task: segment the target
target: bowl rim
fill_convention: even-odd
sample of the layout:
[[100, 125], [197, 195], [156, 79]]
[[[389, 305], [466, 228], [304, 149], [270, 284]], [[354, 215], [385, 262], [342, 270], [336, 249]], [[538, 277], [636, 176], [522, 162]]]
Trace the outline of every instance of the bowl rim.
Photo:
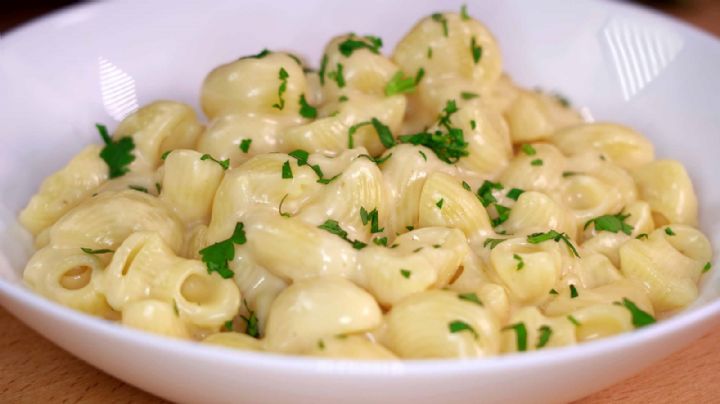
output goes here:
[[[203, 361], [217, 361], [240, 367], [251, 364], [255, 368], [272, 371], [277, 370], [309, 372], [316, 375], [339, 375], [354, 377], [379, 376], [437, 376], [439, 371], [448, 376], [471, 373], [508, 370], [587, 359], [615, 351], [641, 346], [646, 343], [658, 340], [715, 317], [720, 318], [720, 299], [715, 299], [700, 306], [687, 309], [648, 327], [585, 343], [548, 349], [469, 359], [375, 360], [371, 361], [342, 359], [333, 359], [240, 350], [166, 337], [123, 326], [64, 306], [35, 293], [23, 285], [19, 285], [0, 276], [0, 294], [31, 310], [44, 312], [77, 329], [87, 328], [109, 339], [121, 339], [133, 345], [142, 345], [165, 354], [182, 355]], [[586, 3], [600, 4], [604, 6], [657, 19], [706, 46], [720, 46], [720, 39], [709, 32], [644, 5], [598, 0], [580, 0]], [[90, 2], [65, 6], [51, 13], [37, 17], [0, 35], [0, 47], [23, 36], [31, 34], [32, 30], [81, 9], [86, 10], [107, 6], [110, 2], [94, 3]], [[0, 265], [6, 265], [12, 269], [7, 260], [0, 260]], [[27, 324], [23, 318], [15, 317], [20, 321]], [[5, 308], [13, 314], [13, 309]]]

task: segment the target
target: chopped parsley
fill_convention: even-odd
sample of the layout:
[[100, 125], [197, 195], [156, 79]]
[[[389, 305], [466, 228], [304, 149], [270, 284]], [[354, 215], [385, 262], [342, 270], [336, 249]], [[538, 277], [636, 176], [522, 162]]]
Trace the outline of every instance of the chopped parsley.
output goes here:
[[208, 273], [216, 272], [222, 277], [226, 279], [233, 277], [234, 273], [228, 266], [228, 262], [234, 259], [235, 255], [235, 251], [234, 244], [241, 245], [246, 243], [246, 236], [244, 230], [244, 226], [242, 222], [237, 222], [232, 235], [227, 239], [213, 244], [200, 250], [199, 253], [207, 267]]
[[362, 242], [358, 240], [353, 240], [349, 239], [347, 231], [343, 230], [340, 226], [338, 221], [332, 219], [328, 219], [321, 225], [317, 227], [324, 230], [325, 230], [335, 235], [352, 244], [352, 247], [359, 250], [367, 246], [367, 244]]
[[158, 194], [161, 193], [162, 189], [162, 185], [158, 182], [155, 183], [155, 187], [156, 189]]
[[135, 145], [132, 137], [123, 137], [117, 141], [113, 141], [104, 125], [96, 123], [96, 127], [105, 144], [99, 155], [105, 162], [109, 169], [109, 178], [114, 178], [122, 176], [130, 171], [129, 165], [136, 159], [133, 153]]
[[304, 93], [303, 95], [302, 93], [299, 100], [300, 108], [299, 112], [301, 116], [310, 119], [314, 119], [317, 117], [318, 113], [316, 108], [307, 103]]
[[240, 318], [244, 320], [246, 324], [246, 329], [245, 333], [250, 336], [254, 338], [260, 338], [259, 321], [254, 311], [250, 309], [245, 299], [243, 299], [243, 303], [245, 307], [248, 312], [248, 316], [246, 317], [241, 315]]
[[567, 177], [576, 176], [574, 175], [579, 175], [580, 173], [572, 171], [565, 171], [562, 173], [562, 177], [566, 178]]
[[635, 228], [624, 221], [631, 215], [627, 214], [623, 215], [621, 212], [615, 215], [605, 215], [594, 218], [586, 222], [583, 229], [587, 229], [590, 225], [594, 223], [594, 226], [597, 231], [607, 231], [613, 233], [617, 233], [621, 231], [629, 236]]
[[387, 156], [383, 157], [379, 157], [375, 158], [367, 154], [362, 154], [358, 156], [358, 158], [363, 157], [379, 165], [380, 164], [384, 163], [386, 161], [391, 157], [392, 157], [392, 153], [389, 153]]
[[712, 267], [712, 264], [709, 262], [707, 262], [704, 266], [701, 272], [702, 273], [708, 272]]
[[569, 108], [571, 105], [571, 103], [567, 97], [559, 93], [556, 92], [551, 95], [555, 98], [555, 99], [561, 106], [565, 108]]
[[559, 295], [559, 292], [555, 289], [554, 288], [550, 290], [549, 293], [550, 294], [555, 295]]
[[210, 160], [216, 163], [221, 166], [223, 170], [227, 170], [229, 167], [230, 161], [231, 160], [227, 159], [221, 161], [216, 159], [209, 154], [203, 154], [200, 159], [200, 160], [204, 161], [206, 160]]
[[371, 123], [376, 131], [381, 142], [386, 148], [392, 148], [395, 144], [395, 140], [389, 128], [376, 118], [372, 118]]
[[409, 93], [415, 91], [417, 86], [424, 76], [425, 71], [421, 67], [417, 72], [415, 77], [406, 77], [402, 71], [396, 72], [388, 82], [385, 87], [385, 95], [390, 96], [403, 93]]
[[444, 109], [439, 118], [439, 126], [446, 131], [440, 129], [436, 130], [432, 133], [424, 132], [408, 135], [403, 135], [399, 137], [401, 142], [416, 145], [422, 145], [431, 149], [443, 161], [451, 164], [457, 162], [460, 158], [468, 155], [467, 147], [469, 143], [465, 142], [462, 129], [452, 126], [451, 121], [451, 117], [458, 109], [455, 100], [448, 100]]
[[520, 322], [504, 327], [503, 330], [514, 330], [516, 334], [516, 343], [518, 351], [527, 351], [527, 330], [525, 324], [522, 322]]
[[243, 139], [240, 144], [239, 146], [240, 150], [244, 153], [248, 153], [249, 150], [252, 142], [252, 139]]
[[475, 292], [471, 292], [467, 293], [464, 293], [458, 294], [458, 299], [463, 300], [477, 304], [481, 306], [483, 306], [483, 304]]
[[436, 206], [440, 209], [442, 209], [444, 202], [444, 198], [441, 198], [437, 203], [436, 201]]
[[551, 327], [550, 327], [546, 325], [542, 325], [538, 330], [538, 341], [536, 345], [536, 349], [539, 349], [543, 347], [548, 343], [551, 336], [553, 332]]
[[176, 317], [179, 317], [179, 310], [175, 299], [173, 299], [173, 310]]
[[414, 226], [410, 225], [409, 225], [405, 227], [407, 228], [406, 229], [409, 231], [410, 231], [414, 230]]
[[475, 37], [471, 37], [471, 52], [474, 64], [477, 64], [480, 60], [482, 56], [482, 54], [483, 48], [477, 44]]
[[382, 47], [383, 43], [381, 38], [374, 36], [366, 36], [361, 39], [355, 39], [354, 34], [352, 37], [347, 39], [339, 44], [339, 51], [343, 56], [348, 57], [356, 50], [365, 48], [375, 54], [379, 54], [379, 49]]
[[284, 179], [292, 179], [293, 177], [293, 173], [289, 161], [285, 161], [282, 166], [281, 177]]
[[477, 125], [476, 121], [475, 120], [471, 120], [470, 123], [471, 129], [474, 130], [476, 129]]
[[467, 7], [464, 3], [461, 7], [460, 11], [460, 15], [462, 20], [469, 20], [470, 18], [467, 11]]
[[365, 121], [352, 125], [348, 130], [348, 148], [354, 148], [354, 139], [353, 137], [357, 130], [362, 127], [368, 125], [372, 124], [371, 123], [370, 121]]
[[616, 303], [623, 306], [631, 312], [633, 325], [637, 328], [639, 328], [655, 323], [656, 321], [654, 317], [648, 313], [639, 308], [636, 304], [627, 298], [623, 298], [622, 303]]
[[572, 298], [576, 298], [580, 295], [579, 294], [575, 285], [571, 284], [569, 286], [570, 293], [570, 297]]
[[542, 166], [543, 164], [543, 160], [541, 159], [535, 159], [531, 161], [531, 165], [534, 166]]
[[534, 233], [527, 236], [527, 241], [533, 244], [537, 244], [545, 241], [552, 240], [556, 242], [562, 241], [566, 244], [573, 255], [579, 258], [580, 257], [576, 249], [570, 240], [568, 235], [564, 233], [560, 233], [554, 230], [551, 230], [545, 233]]
[[322, 59], [320, 68], [318, 72], [320, 82], [322, 86], [324, 86], [325, 80], [325, 75], [328, 61], [328, 57], [327, 54], [324, 54]]
[[450, 333], [456, 333], [464, 331], [468, 331], [473, 335], [476, 340], [479, 336], [472, 326], [465, 322], [460, 320], [454, 320], [449, 323], [448, 326]]
[[140, 186], [136, 185], [129, 185], [128, 188], [133, 190], [145, 193], [149, 193], [148, 189], [145, 187]]
[[523, 144], [521, 147], [521, 151], [525, 154], [529, 156], [535, 155], [537, 153], [535, 148], [530, 144]]
[[349, 100], [348, 96], [342, 95], [338, 98], [338, 102], [345, 102]]
[[524, 268], [524, 262], [523, 258], [519, 255], [517, 254], [513, 254], [513, 260], [514, 258], [517, 262], [516, 269], [518, 271]]
[[407, 279], [409, 279], [410, 278], [412, 273], [410, 270], [404, 269], [400, 269], [400, 272], [403, 277]]
[[492, 189], [501, 190], [505, 187], [500, 183], [496, 183], [488, 180], [485, 180], [477, 192], [478, 197], [484, 207], [488, 207], [491, 204], [497, 202], [497, 200], [492, 194]]
[[517, 188], [513, 188], [505, 195], [509, 198], [513, 200], [517, 201], [520, 195], [525, 192], [524, 190]]
[[339, 88], [343, 88], [346, 84], [343, 71], [343, 66], [341, 63], [337, 63], [336, 66], [336, 70], [328, 73], [328, 77], [336, 82]]
[[467, 191], [472, 192], [472, 188], [471, 187], [466, 181], [462, 181], [462, 187]]
[[646, 233], [642, 233], [637, 236], [636, 235], [636, 239], [640, 240], [643, 239], [648, 239], [648, 234]]
[[428, 59], [432, 59], [433, 52], [432, 47], [428, 47], [427, 50], [427, 57]]
[[388, 241], [387, 237], [378, 237], [380, 238], [375, 238], [373, 239], [373, 243], [379, 246], [383, 246], [387, 247], [387, 243]]
[[288, 212], [283, 212], [282, 208], [285, 201], [289, 194], [285, 194], [281, 200], [278, 207], [278, 211], [280, 215], [280, 216], [287, 217], [291, 217], [291, 214], [287, 213]]
[[421, 150], [418, 151], [418, 152], [424, 160], [425, 161], [427, 161], [427, 157], [423, 151]]
[[670, 227], [666, 227], [664, 231], [668, 236], [675, 236], [676, 234]]
[[567, 318], [570, 322], [576, 326], [580, 326], [582, 325], [580, 321], [577, 320], [574, 316], [570, 315], [568, 315]]
[[325, 349], [325, 344], [323, 340], [322, 339], [318, 339], [317, 343], [318, 349], [323, 350]]
[[164, 152], [163, 152], [161, 156], [162, 161], [163, 160], [166, 160], [169, 155], [173, 150], [168, 150]]
[[224, 330], [229, 331], [229, 332], [233, 331], [233, 319], [226, 321], [223, 325]]
[[492, 219], [492, 227], [496, 227], [508, 220], [509, 218], [510, 213], [511, 209], [504, 206], [503, 205], [495, 204], [496, 212], [497, 210], [498, 217], [494, 219]]
[[363, 225], [370, 223], [371, 227], [371, 233], [378, 233], [382, 232], [385, 228], [379, 228], [378, 219], [379, 216], [377, 208], [375, 208], [369, 212], [362, 206], [360, 209], [360, 214]]
[[81, 249], [84, 253], [92, 255], [103, 254], [110, 253], [114, 253], [114, 250], [108, 249], [95, 249], [83, 247], [81, 247]]
[[472, 92], [461, 92], [461, 98], [465, 100], [468, 100], [472, 99], [480, 97], [479, 96], [479, 94]]
[[445, 16], [439, 13], [435, 13], [431, 15], [432, 20], [441, 24], [442, 26], [443, 33], [445, 37], [448, 37], [448, 22]]
[[278, 89], [278, 94], [279, 102], [271, 106], [279, 110], [283, 110], [285, 103], [283, 96], [287, 89], [287, 80], [289, 76], [286, 70], [282, 66], [279, 71], [278, 76], [281, 82], [281, 83]]
[[244, 56], [238, 59], [239, 60], [247, 59], [252, 58], [260, 59], [272, 53], [271, 51], [265, 48], [266, 49], [262, 49], [259, 53], [254, 55], [250, 55]]
[[500, 239], [488, 238], [484, 241], [483, 246], [484, 247], [488, 247], [491, 249], [495, 248], [498, 244], [506, 240], [507, 239]]

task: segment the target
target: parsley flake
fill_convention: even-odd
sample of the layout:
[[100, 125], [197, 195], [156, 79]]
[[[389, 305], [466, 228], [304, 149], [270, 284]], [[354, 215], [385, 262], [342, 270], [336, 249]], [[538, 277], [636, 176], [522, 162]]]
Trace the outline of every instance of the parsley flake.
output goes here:
[[570, 293], [570, 297], [572, 298], [576, 298], [580, 295], [579, 294], [575, 285], [571, 284], [569, 286]]
[[140, 186], [136, 185], [129, 185], [128, 188], [133, 190], [145, 193], [149, 193], [148, 189], [145, 187]]
[[247, 59], [252, 58], [260, 59], [272, 53], [271, 51], [265, 48], [266, 49], [262, 49], [259, 53], [254, 55], [250, 55], [244, 56], [238, 59], [239, 60]]
[[278, 74], [278, 78], [280, 79], [281, 83], [278, 89], [278, 94], [279, 102], [271, 106], [279, 110], [283, 110], [285, 103], [283, 96], [287, 89], [287, 80], [289, 76], [286, 70], [282, 67], [281, 67]]
[[412, 273], [410, 270], [404, 269], [400, 269], [400, 272], [403, 277], [407, 279], [409, 279], [410, 278]]
[[364, 126], [372, 124], [371, 123], [371, 121], [364, 121], [355, 124], [349, 127], [348, 132], [348, 148], [354, 148], [354, 135], [358, 129]]
[[531, 161], [531, 165], [534, 166], [542, 166], [543, 164], [543, 160], [541, 159], [535, 159]]
[[317, 109], [309, 104], [308, 104], [304, 94], [301, 94], [299, 101], [300, 107], [299, 113], [302, 116], [309, 119], [315, 119], [318, 114]]
[[483, 304], [475, 292], [471, 292], [467, 293], [464, 293], [458, 294], [458, 299], [463, 300], [477, 304], [481, 306], [483, 306]]
[[579, 258], [580, 257], [576, 249], [570, 240], [568, 235], [564, 233], [560, 233], [554, 230], [551, 230], [545, 233], [534, 233], [527, 236], [527, 241], [533, 244], [537, 244], [545, 241], [552, 240], [556, 242], [562, 241], [566, 244], [573, 255]]
[[517, 262], [516, 269], [518, 271], [524, 268], [524, 262], [523, 258], [519, 255], [517, 254], [513, 254], [513, 260], [514, 258]]
[[578, 327], [582, 325], [580, 321], [577, 320], [574, 316], [570, 315], [568, 315], [567, 318], [571, 323]]
[[394, 74], [385, 86], [385, 95], [390, 96], [398, 94], [414, 92], [419, 83], [424, 76], [424, 68], [419, 68], [415, 77], [406, 77], [402, 71], [399, 71]]
[[479, 94], [472, 92], [461, 92], [461, 98], [465, 100], [468, 100], [472, 99], [480, 97], [479, 96]]
[[666, 227], [664, 231], [668, 236], [675, 236], [676, 234], [670, 227]]
[[637, 328], [639, 328], [655, 323], [656, 321], [654, 317], [648, 313], [639, 308], [636, 304], [627, 298], [623, 298], [621, 305], [627, 308], [631, 312], [633, 325]]
[[475, 37], [471, 37], [471, 52], [474, 64], [477, 64], [480, 60], [482, 56], [482, 54], [483, 48], [477, 44]]
[[228, 262], [234, 259], [235, 255], [234, 244], [241, 245], [246, 243], [246, 236], [244, 230], [244, 226], [242, 222], [237, 222], [233, 232], [230, 238], [213, 244], [200, 250], [199, 253], [203, 262], [206, 264], [208, 273], [216, 272], [225, 279], [231, 278], [235, 273], [228, 267]]
[[488, 238], [484, 241], [483, 246], [484, 247], [488, 247], [491, 249], [495, 248], [498, 244], [506, 240], [507, 239], [500, 239]]
[[379, 228], [379, 218], [378, 220], [379, 214], [377, 208], [375, 208], [369, 212], [363, 207], [361, 206], [360, 211], [361, 220], [363, 225], [370, 223], [371, 227], [371, 234], [383, 232], [384, 228]]
[[444, 202], [444, 198], [441, 198], [436, 204], [436, 206], [440, 209], [442, 209]]
[[103, 254], [109, 253], [113, 253], [116, 251], [109, 249], [95, 249], [83, 247], [81, 247], [81, 249], [84, 253], [92, 255]]
[[542, 325], [538, 330], [538, 341], [536, 345], [536, 349], [539, 349], [543, 347], [548, 343], [553, 332], [551, 327], [550, 327], [546, 325]]
[[467, 191], [472, 192], [472, 188], [471, 187], [466, 181], [462, 181], [462, 187]]
[[387, 237], [381, 237], [379, 238], [375, 238], [373, 239], [373, 243], [379, 246], [383, 246], [387, 247], [388, 240]]
[[288, 212], [283, 212], [282, 208], [285, 201], [289, 194], [285, 194], [281, 200], [278, 207], [278, 211], [280, 215], [280, 216], [287, 217], [291, 217], [291, 214], [287, 213]]
[[488, 180], [485, 180], [477, 192], [478, 197], [484, 207], [488, 207], [492, 203], [497, 202], [497, 199], [493, 196], [492, 191], [493, 189], [497, 190], [501, 190], [505, 187], [500, 183], [496, 183]]
[[605, 215], [594, 218], [586, 222], [583, 229], [589, 228], [590, 224], [594, 224], [595, 229], [598, 231], [607, 231], [613, 233], [617, 233], [620, 231], [630, 236], [634, 228], [624, 221], [631, 215], [629, 214], [623, 215], [621, 212], [615, 215]]
[[707, 262], [704, 266], [701, 272], [702, 273], [708, 272], [712, 267], [712, 264], [709, 262]]
[[523, 144], [521, 147], [521, 151], [525, 154], [529, 156], [534, 155], [537, 153], [535, 148], [530, 144]]
[[354, 35], [340, 43], [338, 47], [340, 52], [343, 56], [348, 57], [352, 55], [355, 50], [363, 49], [367, 49], [371, 52], [375, 54], [379, 54], [379, 50], [383, 44], [382, 40], [378, 37], [372, 36], [366, 36], [361, 39], [356, 39]]
[[492, 220], [492, 227], [496, 227], [508, 220], [509, 218], [510, 213], [511, 209], [504, 206], [503, 205], [495, 204], [495, 208], [497, 212], [498, 216], [497, 218], [493, 219]]
[[577, 175], [580, 175], [580, 173], [572, 171], [564, 171], [561, 176], [565, 178]]
[[244, 153], [248, 153], [249, 150], [252, 142], [252, 139], [243, 139], [240, 144], [239, 146], [240, 150]]
[[462, 20], [469, 20], [470, 18], [467, 11], [467, 7], [464, 3], [461, 7], [460, 11], [460, 15]]
[[550, 294], [555, 295], [559, 295], [559, 292], [555, 289], [554, 288], [550, 290], [549, 293]]
[[254, 338], [260, 338], [259, 321], [254, 311], [250, 309], [245, 299], [243, 299], [243, 303], [245, 307], [248, 312], [248, 317], [240, 316], [240, 318], [244, 320], [246, 324], [246, 328], [245, 333], [250, 336]]
[[648, 234], [646, 233], [642, 233], [637, 236], [636, 235], [636, 239], [640, 240], [643, 239], [648, 239]]
[[116, 178], [122, 176], [130, 171], [129, 165], [136, 159], [133, 153], [135, 145], [132, 137], [123, 137], [117, 141], [113, 141], [104, 125], [96, 123], [96, 127], [105, 144], [99, 155], [105, 162], [109, 169], [109, 178]]
[[324, 54], [322, 59], [320, 68], [318, 72], [320, 82], [323, 87], [325, 83], [326, 67], [327, 69], [328, 58], [327, 54]]
[[353, 240], [349, 239], [347, 231], [343, 230], [340, 226], [338, 221], [332, 219], [328, 219], [322, 224], [318, 228], [325, 230], [335, 235], [352, 244], [353, 248], [360, 250], [368, 245], [358, 240]]
[[224, 330], [231, 332], [233, 331], [233, 319], [226, 321], [223, 325]]
[[445, 16], [439, 13], [435, 13], [431, 15], [432, 20], [441, 24], [442, 26], [443, 33], [445, 37], [448, 37], [448, 22]]
[[525, 192], [524, 190], [517, 188], [513, 188], [505, 195], [509, 198], [513, 200], [517, 201], [520, 195]]
[[371, 123], [376, 131], [381, 142], [386, 148], [392, 148], [395, 144], [395, 140], [389, 128], [376, 118], [372, 118]]
[[328, 77], [336, 82], [338, 87], [341, 88], [345, 87], [346, 84], [343, 71], [343, 66], [341, 63], [337, 63], [336, 66], [336, 70], [328, 73]]
[[403, 143], [409, 143], [415, 145], [423, 145], [433, 150], [437, 157], [443, 161], [451, 164], [457, 162], [460, 158], [468, 155], [467, 148], [468, 144], [464, 139], [463, 130], [452, 126], [451, 117], [458, 109], [455, 100], [448, 100], [444, 109], [439, 118], [439, 126], [442, 128], [431, 132], [422, 132], [415, 134], [399, 136], [399, 140]]
[[425, 161], [427, 161], [427, 157], [423, 151], [421, 150], [418, 151], [418, 152], [424, 160]]
[[518, 351], [527, 351], [527, 330], [525, 324], [522, 322], [520, 322], [504, 327], [503, 330], [514, 330], [516, 334], [516, 344]]
[[292, 179], [293, 175], [291, 167], [289, 161], [285, 161], [282, 166], [281, 177], [284, 179]]
[[201, 161], [210, 160], [216, 163], [221, 166], [223, 170], [227, 170], [229, 167], [230, 161], [231, 160], [227, 159], [221, 161], [216, 159], [209, 154], [203, 154], [200, 159]]
[[476, 340], [479, 336], [472, 326], [465, 322], [460, 320], [454, 320], [449, 323], [448, 326], [450, 333], [456, 333], [464, 331], [468, 331], [473, 335]]

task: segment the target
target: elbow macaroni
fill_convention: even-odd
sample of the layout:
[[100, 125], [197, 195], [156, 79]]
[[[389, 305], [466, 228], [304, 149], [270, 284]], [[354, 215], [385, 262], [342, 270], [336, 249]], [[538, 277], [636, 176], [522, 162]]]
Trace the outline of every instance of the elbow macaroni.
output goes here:
[[27, 264], [23, 280], [37, 293], [72, 308], [156, 334], [242, 350], [349, 359], [473, 358], [565, 346], [629, 331], [693, 304], [703, 274], [711, 269], [712, 245], [697, 227], [698, 203], [691, 179], [681, 162], [655, 159], [653, 143], [635, 130], [612, 123], [583, 123], [580, 114], [560, 96], [523, 89], [502, 72], [502, 59], [497, 42], [484, 25], [463, 13], [434, 14], [420, 21], [397, 45], [389, 58], [380, 53], [380, 38], [351, 34], [334, 37], [325, 48], [319, 71], [308, 71], [294, 55], [266, 51], [221, 65], [209, 73], [201, 86], [200, 105], [209, 121], [205, 127], [189, 105], [159, 100], [126, 117], [102, 146], [87, 146], [61, 170], [47, 178], [20, 214], [20, 221], [35, 237], [36, 251]]

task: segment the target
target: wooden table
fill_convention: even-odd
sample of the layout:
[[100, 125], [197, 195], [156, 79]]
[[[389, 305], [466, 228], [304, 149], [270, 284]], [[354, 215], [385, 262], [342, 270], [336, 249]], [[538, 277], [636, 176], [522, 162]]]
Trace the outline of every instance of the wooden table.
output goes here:
[[[160, 403], [164, 401], [126, 384], [88, 365], [57, 347], [31, 330], [0, 307], [0, 402], [42, 403], [49, 402], [137, 402]], [[637, 375], [610, 388], [582, 399], [579, 403], [601, 403], [612, 402], [635, 403], [695, 403], [720, 402], [720, 327], [687, 348], [654, 365]], [[664, 10], [675, 15], [716, 35], [720, 35], [720, 0], [685, 0], [680, 2], [684, 7], [664, 6]], [[0, 31], [44, 11], [35, 4], [31, 11], [11, 9], [0, 18]]]

